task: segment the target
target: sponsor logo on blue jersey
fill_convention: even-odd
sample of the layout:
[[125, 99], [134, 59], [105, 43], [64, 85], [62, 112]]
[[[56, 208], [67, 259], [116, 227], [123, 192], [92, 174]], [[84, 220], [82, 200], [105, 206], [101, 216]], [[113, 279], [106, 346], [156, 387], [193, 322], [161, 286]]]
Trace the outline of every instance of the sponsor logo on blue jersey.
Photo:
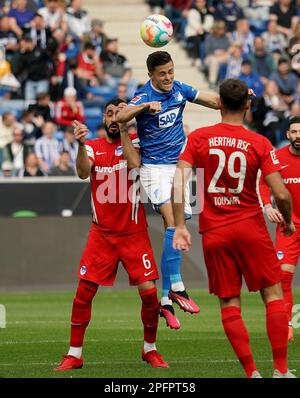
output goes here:
[[159, 116], [159, 127], [162, 128], [167, 128], [173, 126], [177, 118], [180, 108], [175, 108], [177, 109], [173, 109], [160, 115]]

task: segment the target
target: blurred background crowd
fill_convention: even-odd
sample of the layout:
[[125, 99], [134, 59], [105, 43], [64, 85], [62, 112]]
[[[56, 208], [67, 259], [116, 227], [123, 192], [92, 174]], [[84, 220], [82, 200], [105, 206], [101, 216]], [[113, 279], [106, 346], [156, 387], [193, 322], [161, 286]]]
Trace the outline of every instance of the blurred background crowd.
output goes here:
[[[135, 79], [125, 54], [119, 48], [118, 39], [105, 34], [105, 21], [94, 19], [86, 12], [83, 0], [0, 0], [0, 175], [5, 177], [16, 176], [75, 176], [75, 162], [77, 151], [77, 144], [73, 136], [72, 121], [76, 119], [88, 125], [91, 138], [105, 136], [105, 130], [101, 123], [104, 103], [115, 96], [130, 99], [141, 82]], [[205, 75], [210, 89], [215, 91], [222, 80], [229, 77], [236, 77], [246, 82], [257, 94], [246, 117], [247, 127], [268, 137], [276, 148], [284, 144], [284, 134], [290, 116], [300, 116], [300, 0], [222, 0], [145, 0], [149, 7], [149, 13], [164, 13], [173, 23], [175, 30], [175, 39], [186, 51], [192, 65]], [[134, 123], [129, 129], [136, 132]]]

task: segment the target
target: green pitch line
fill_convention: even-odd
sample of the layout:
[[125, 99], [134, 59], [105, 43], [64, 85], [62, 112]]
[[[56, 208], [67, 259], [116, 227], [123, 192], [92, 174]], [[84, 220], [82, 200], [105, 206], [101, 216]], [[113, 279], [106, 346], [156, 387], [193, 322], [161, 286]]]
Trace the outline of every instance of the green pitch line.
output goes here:
[[[0, 377], [9, 378], [19, 377], [32, 378], [59, 378], [63, 377], [84, 378], [93, 377], [102, 378], [135, 377], [144, 378], [169, 377], [192, 378], [213, 377], [244, 377], [244, 373], [223, 333], [217, 299], [204, 291], [192, 291], [192, 297], [200, 304], [201, 312], [195, 316], [180, 311], [178, 307], [176, 311], [182, 326], [180, 330], [171, 330], [165, 326], [165, 320], [160, 317], [157, 348], [170, 365], [170, 369], [153, 369], [139, 358], [143, 339], [140, 317], [140, 300], [134, 288], [129, 291], [99, 291], [94, 301], [92, 319], [86, 334], [85, 344], [83, 354], [85, 363], [83, 369], [61, 373], [54, 373], [51, 369], [60, 362], [60, 355], [67, 352], [69, 344], [69, 322], [74, 292], [20, 293], [0, 294], [0, 304], [5, 305], [7, 316], [6, 329], [0, 329]], [[271, 377], [272, 371], [271, 350], [265, 332], [265, 310], [258, 295], [245, 293], [243, 295], [243, 315], [250, 334], [252, 350], [259, 369], [264, 377]], [[300, 307], [299, 311], [299, 329], [295, 329], [295, 341], [289, 345], [290, 368], [297, 369], [300, 376]], [[300, 288], [295, 293], [295, 303], [300, 303]]]

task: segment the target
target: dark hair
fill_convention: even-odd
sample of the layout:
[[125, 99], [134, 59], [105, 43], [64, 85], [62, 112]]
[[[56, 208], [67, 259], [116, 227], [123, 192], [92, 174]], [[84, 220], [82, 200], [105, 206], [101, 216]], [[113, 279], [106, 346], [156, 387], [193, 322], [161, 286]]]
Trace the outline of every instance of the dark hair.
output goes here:
[[157, 51], [155, 52], [150, 54], [148, 57], [146, 62], [147, 66], [149, 72], [153, 72], [156, 67], [159, 66], [164, 65], [171, 61], [172, 61], [172, 59], [169, 53], [165, 51]]
[[243, 67], [243, 65], [247, 65], [252, 66], [251, 61], [248, 59], [244, 59], [241, 64]]
[[83, 47], [83, 49], [84, 51], [89, 50], [95, 50], [96, 48], [96, 47], [93, 43], [88, 41], [88, 42], [85, 43]]
[[300, 124], [300, 116], [294, 116], [296, 117], [292, 117], [289, 121], [288, 126], [288, 130], [289, 130], [291, 125], [294, 124]]
[[232, 111], [236, 111], [243, 110], [246, 105], [248, 97], [248, 86], [242, 81], [238, 79], [226, 79], [220, 86], [220, 97], [223, 104], [225, 108]]
[[127, 102], [124, 100], [119, 98], [115, 98], [106, 103], [105, 108], [104, 106], [104, 111], [106, 111], [107, 107], [110, 105], [118, 106], [119, 104], [124, 103], [126, 104]]
[[281, 57], [280, 59], [279, 57], [278, 64], [279, 65], [283, 63], [285, 63], [289, 64], [289, 60], [283, 57]]

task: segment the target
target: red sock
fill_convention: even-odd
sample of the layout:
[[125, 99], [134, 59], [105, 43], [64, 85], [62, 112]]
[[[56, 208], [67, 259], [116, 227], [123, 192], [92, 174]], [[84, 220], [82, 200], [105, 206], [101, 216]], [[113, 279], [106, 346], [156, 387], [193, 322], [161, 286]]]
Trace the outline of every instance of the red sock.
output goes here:
[[292, 315], [293, 302], [292, 287], [292, 282], [294, 274], [291, 272], [285, 271], [281, 271], [281, 280], [282, 288], [284, 296], [284, 300], [289, 320], [290, 321], [291, 321]]
[[285, 307], [284, 300], [280, 299], [269, 302], [266, 305], [266, 315], [267, 331], [268, 335], [272, 348], [274, 364], [274, 369], [278, 370], [282, 373], [286, 373], [288, 368], [287, 365], [287, 355], [288, 333], [288, 318]]
[[85, 331], [89, 323], [91, 316], [92, 301], [98, 289], [98, 285], [92, 282], [80, 279], [75, 298], [73, 302], [72, 314], [71, 319], [71, 329], [70, 346], [75, 347], [82, 347]]
[[221, 309], [222, 321], [225, 333], [231, 344], [233, 349], [244, 369], [246, 373], [247, 377], [250, 377], [253, 371], [257, 369], [254, 362], [251, 351], [250, 346], [249, 339], [249, 335], [241, 316], [241, 309], [236, 306], [229, 306]]
[[156, 286], [152, 288], [144, 291], [140, 291], [139, 293], [141, 297], [142, 302], [141, 317], [144, 327], [144, 340], [148, 343], [155, 343], [156, 339], [158, 325], [159, 313], [159, 304], [157, 296], [157, 291]]

